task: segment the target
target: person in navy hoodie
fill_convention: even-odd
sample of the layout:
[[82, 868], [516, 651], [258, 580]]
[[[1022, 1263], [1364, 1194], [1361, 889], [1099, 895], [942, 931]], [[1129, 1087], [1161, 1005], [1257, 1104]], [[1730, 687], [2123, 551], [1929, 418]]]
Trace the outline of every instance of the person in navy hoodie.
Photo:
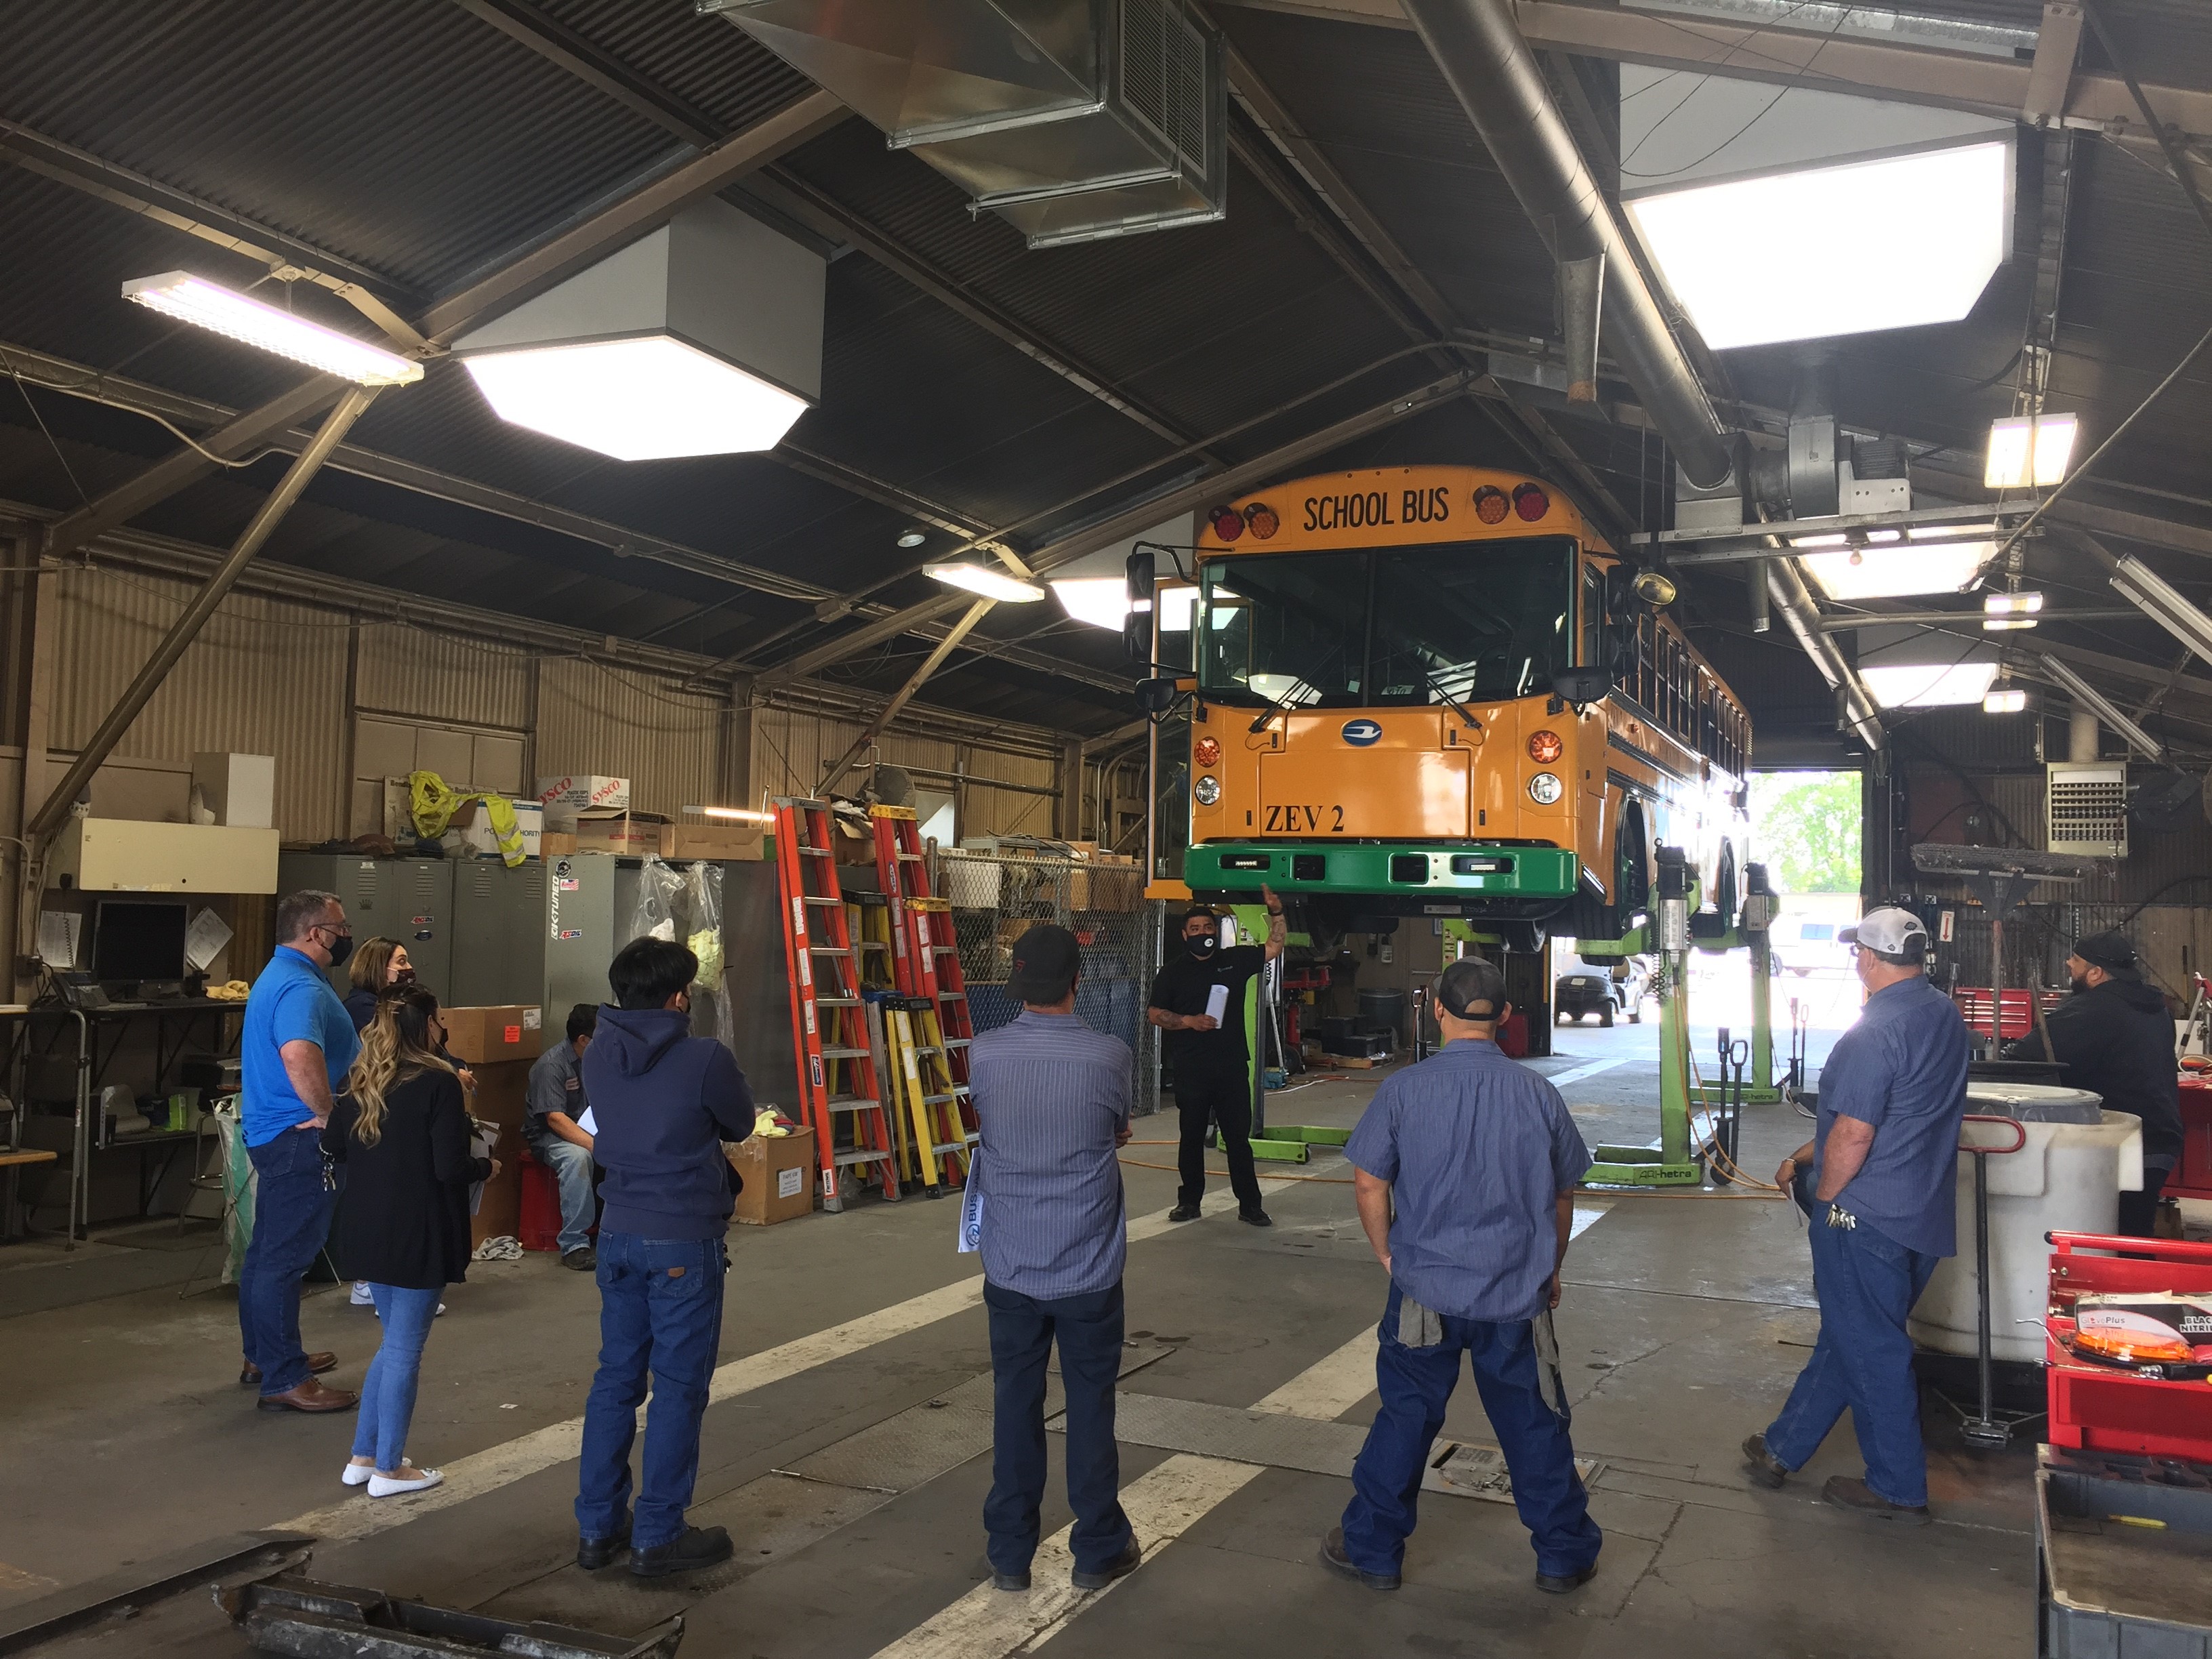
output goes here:
[[[750, 1134], [755, 1114], [746, 1081], [726, 1047], [689, 1034], [690, 988], [699, 968], [696, 955], [680, 945], [647, 937], [624, 946], [609, 966], [614, 1004], [603, 1006], [581, 1068], [596, 1126], [593, 1157], [605, 1170], [596, 1275], [602, 1299], [602, 1347], [584, 1419], [580, 1480], [578, 1565], [602, 1569], [628, 1545], [632, 1574], [651, 1578], [715, 1565], [730, 1558], [733, 1547], [724, 1528], [690, 1528], [684, 1520], [696, 1478], [702, 1422], [719, 1348], [726, 1261], [723, 1242], [732, 1206], [732, 1172], [719, 1144]], [[633, 1516], [629, 1460], [638, 1407], [646, 1399], [649, 1370], [653, 1393]]]

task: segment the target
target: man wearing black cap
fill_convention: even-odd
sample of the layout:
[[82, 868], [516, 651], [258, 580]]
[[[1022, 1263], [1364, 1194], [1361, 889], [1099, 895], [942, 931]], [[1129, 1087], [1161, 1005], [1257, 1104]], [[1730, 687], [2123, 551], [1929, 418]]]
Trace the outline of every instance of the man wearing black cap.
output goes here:
[[1066, 1455], [1074, 1587], [1098, 1589], [1136, 1568], [1141, 1552], [1119, 1501], [1114, 1398], [1122, 1343], [1126, 1215], [1116, 1149], [1128, 1139], [1133, 1066], [1130, 1048], [1117, 1037], [1091, 1030], [1073, 1011], [1081, 963], [1076, 938], [1062, 927], [1033, 926], [1013, 945], [1010, 988], [1024, 1006], [1014, 1022], [975, 1037], [969, 1052], [970, 1089], [981, 1133], [963, 1228], [973, 1227], [982, 1258], [994, 1376], [994, 1480], [984, 1509], [988, 1559], [999, 1589], [1027, 1591], [1047, 1474], [1044, 1409], [1048, 1358], [1057, 1340], [1066, 1398]]
[[1181, 957], [1163, 966], [1152, 988], [1148, 1021], [1164, 1032], [1164, 1056], [1171, 1067], [1181, 1123], [1179, 1160], [1182, 1188], [1170, 1220], [1197, 1219], [1206, 1181], [1205, 1143], [1210, 1122], [1217, 1126], [1241, 1220], [1260, 1227], [1272, 1224], [1262, 1206], [1250, 1146], [1251, 1076], [1243, 1015], [1249, 982], [1284, 950], [1286, 933], [1282, 904], [1270, 888], [1260, 889], [1272, 919], [1265, 946], [1222, 947], [1220, 917], [1203, 905], [1188, 910], [1182, 925]]
[[[2183, 1149], [2173, 1024], [2162, 993], [2142, 981], [2139, 958], [2130, 942], [2118, 932], [2102, 932], [2077, 939], [2066, 962], [2073, 994], [2046, 1017], [2051, 1054], [2063, 1066], [2065, 1085], [2099, 1094], [2106, 1109], [2138, 1117], [2143, 1138], [2142, 1191], [2118, 1193], [2118, 1233], [2127, 1237], [2153, 1237], [2160, 1193]], [[2045, 1060], [2042, 1034], [2033, 1032], [2007, 1048], [2008, 1059]]]
[[1571, 1233], [1573, 1192], [1592, 1160], [1558, 1090], [1498, 1048], [1494, 1032], [1509, 1012], [1501, 970], [1479, 957], [1453, 963], [1436, 981], [1434, 1007], [1444, 1046], [1426, 1061], [1389, 1077], [1377, 1090], [1346, 1147], [1362, 1226], [1390, 1280], [1376, 1365], [1382, 1406], [1353, 1468], [1354, 1497], [1321, 1549], [1324, 1565], [1375, 1590], [1395, 1590], [1425, 1472], [1465, 1353], [1511, 1477], [1514, 1502], [1532, 1537], [1540, 1589], [1565, 1594], [1593, 1577], [1603, 1538], [1576, 1470], [1551, 1315], [1560, 1297], [1559, 1273]]

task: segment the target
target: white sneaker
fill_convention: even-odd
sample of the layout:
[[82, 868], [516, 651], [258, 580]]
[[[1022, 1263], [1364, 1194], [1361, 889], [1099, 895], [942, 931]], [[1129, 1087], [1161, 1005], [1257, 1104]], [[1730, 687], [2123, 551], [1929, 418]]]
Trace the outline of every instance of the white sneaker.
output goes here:
[[[442, 1316], [447, 1311], [447, 1305], [441, 1301], [433, 1317]], [[380, 1311], [376, 1316], [380, 1319], [381, 1316]]]
[[419, 1479], [407, 1480], [388, 1477], [380, 1473], [372, 1473], [367, 1484], [369, 1497], [379, 1498], [428, 1489], [442, 1483], [443, 1472], [434, 1469], [422, 1469]]
[[373, 1307], [374, 1301], [368, 1281], [356, 1281], [352, 1286], [349, 1297], [350, 1305], [359, 1307]]
[[373, 1477], [374, 1470], [372, 1466], [358, 1465], [349, 1462], [342, 1470], [342, 1481], [347, 1487], [356, 1487], [368, 1484]]

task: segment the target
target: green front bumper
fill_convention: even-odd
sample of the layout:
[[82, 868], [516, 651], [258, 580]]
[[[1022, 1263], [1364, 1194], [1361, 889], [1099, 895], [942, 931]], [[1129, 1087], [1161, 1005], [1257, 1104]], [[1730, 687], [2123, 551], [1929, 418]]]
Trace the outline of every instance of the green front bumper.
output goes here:
[[1264, 883], [1279, 894], [1314, 893], [1416, 899], [1432, 896], [1438, 902], [1470, 900], [1564, 900], [1574, 896], [1580, 864], [1576, 854], [1567, 849], [1469, 843], [1215, 842], [1190, 847], [1185, 857], [1183, 879], [1195, 892], [1255, 891]]

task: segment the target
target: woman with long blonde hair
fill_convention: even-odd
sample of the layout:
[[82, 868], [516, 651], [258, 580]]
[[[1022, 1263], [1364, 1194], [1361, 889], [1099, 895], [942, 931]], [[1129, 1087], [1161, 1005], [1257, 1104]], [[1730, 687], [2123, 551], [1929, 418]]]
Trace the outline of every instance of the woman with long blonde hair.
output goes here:
[[455, 1066], [441, 1054], [447, 1037], [434, 994], [416, 988], [382, 1000], [322, 1138], [324, 1151], [347, 1168], [347, 1190], [333, 1240], [342, 1272], [368, 1284], [381, 1322], [381, 1341], [364, 1382], [352, 1456], [342, 1474], [347, 1486], [366, 1485], [374, 1498], [439, 1485], [441, 1472], [413, 1465], [404, 1455], [423, 1348], [445, 1285], [464, 1280], [472, 1244], [467, 1206], [469, 1185], [498, 1173], [498, 1160], [471, 1156], [470, 1122]]

